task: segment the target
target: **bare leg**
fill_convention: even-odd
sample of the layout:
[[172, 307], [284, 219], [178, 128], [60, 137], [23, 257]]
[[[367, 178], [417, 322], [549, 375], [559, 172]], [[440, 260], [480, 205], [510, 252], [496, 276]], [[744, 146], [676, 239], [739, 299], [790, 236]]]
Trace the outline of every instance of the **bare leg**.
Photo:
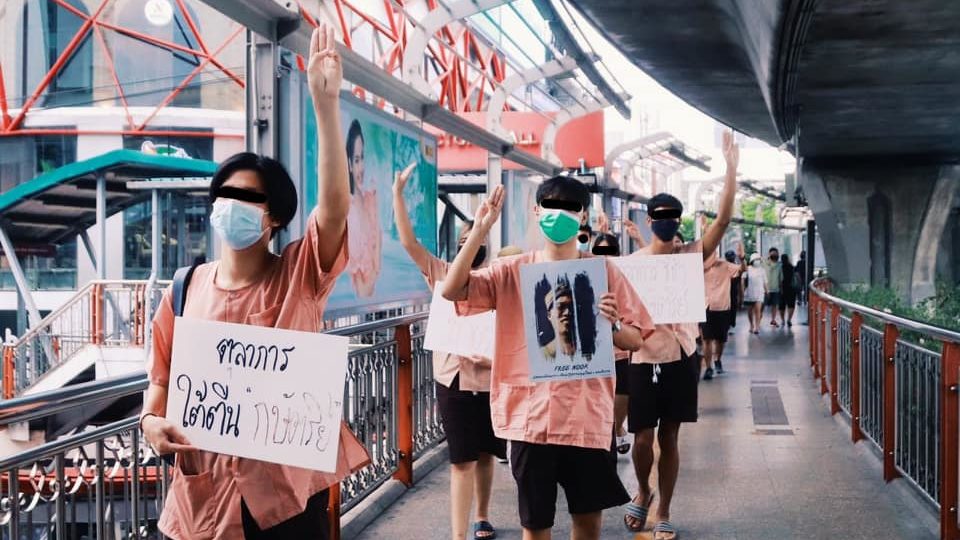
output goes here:
[[522, 536], [523, 540], [551, 540], [551, 528], [537, 530], [533, 530], [525, 528], [523, 528]]
[[678, 437], [681, 423], [661, 421], [658, 437], [661, 451], [658, 470], [659, 476], [660, 501], [658, 507], [659, 520], [670, 520], [670, 508], [674, 491], [678, 477], [680, 460], [678, 445]]
[[461, 540], [466, 538], [470, 517], [477, 467], [477, 462], [451, 464], [451, 531], [453, 540]]
[[571, 532], [571, 540], [599, 540], [602, 523], [602, 511], [583, 514], [571, 514], [573, 525]]
[[748, 319], [750, 326], [750, 332], [754, 331], [756, 327], [754, 308], [754, 305], [750, 305], [747, 310]]
[[788, 315], [787, 321], [791, 323], [794, 315], [795, 309], [794, 305], [790, 307], [788, 307], [787, 312], [787, 317]]
[[715, 361], [720, 362], [722, 359], [722, 355], [724, 351], [725, 345], [724, 341], [717, 341], [715, 347], [716, 353], [716, 357]]
[[704, 340], [703, 353], [703, 363], [706, 368], [712, 368], [713, 365], [717, 342], [714, 340]]
[[[654, 454], [653, 447], [655, 432], [654, 428], [644, 429], [635, 434], [633, 450], [632, 454], [634, 467], [638, 485], [638, 495], [634, 498], [633, 503], [640, 505], [645, 506], [649, 503], [651, 495], [651, 490], [649, 481], [650, 475], [654, 461]], [[633, 526], [637, 526], [638, 522], [633, 518], [628, 516], [625, 520]]]
[[626, 435], [624, 424], [628, 414], [628, 409], [629, 397], [625, 395], [615, 395], [614, 404], [614, 412], [615, 416], [614, 420], [615, 424], [615, 431], [617, 436], [621, 437]]
[[777, 318], [778, 306], [774, 304], [770, 306], [770, 316], [771, 314], [772, 323], [776, 324], [777, 322]]
[[490, 454], [480, 453], [476, 466], [475, 492], [477, 503], [475, 518], [476, 521], [489, 521], [489, 505], [491, 497], [493, 478], [494, 480], [494, 456]]

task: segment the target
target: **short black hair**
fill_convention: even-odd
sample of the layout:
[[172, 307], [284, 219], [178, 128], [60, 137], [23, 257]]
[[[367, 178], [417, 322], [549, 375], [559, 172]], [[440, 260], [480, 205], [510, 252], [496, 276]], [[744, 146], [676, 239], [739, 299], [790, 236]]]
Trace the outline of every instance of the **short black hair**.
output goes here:
[[779, 253], [779, 249], [775, 247], [771, 247], [770, 249], [769, 247], [768, 253], [773, 252], [775, 251]]
[[555, 176], [539, 184], [536, 194], [536, 201], [538, 205], [545, 199], [555, 199], [580, 203], [582, 207], [585, 211], [590, 205], [590, 193], [587, 187], [583, 183], [576, 179], [568, 176]]
[[618, 255], [620, 255], [620, 245], [619, 238], [615, 235], [608, 233], [599, 233], [594, 240], [592, 248], [602, 243], [603, 243], [615, 249]]
[[681, 201], [672, 195], [664, 192], [661, 192], [650, 198], [647, 203], [648, 213], [658, 208], [671, 208], [680, 210], [682, 213], [683, 207]]
[[267, 207], [271, 218], [280, 225], [272, 231], [271, 236], [288, 225], [296, 213], [298, 205], [297, 191], [293, 181], [286, 169], [280, 162], [272, 158], [249, 152], [242, 152], [229, 157], [221, 163], [215, 172], [210, 183], [209, 194], [211, 202], [217, 198], [217, 193], [222, 185], [235, 173], [242, 170], [247, 170], [256, 172], [260, 179], [265, 194], [267, 198]]

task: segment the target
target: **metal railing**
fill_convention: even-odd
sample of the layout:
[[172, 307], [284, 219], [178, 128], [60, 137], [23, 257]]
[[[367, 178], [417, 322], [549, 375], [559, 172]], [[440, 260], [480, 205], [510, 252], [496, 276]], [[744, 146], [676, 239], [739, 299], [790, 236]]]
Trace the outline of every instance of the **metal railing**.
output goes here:
[[[27, 538], [161, 538], [156, 526], [172, 470], [150, 450], [138, 429], [136, 416], [74, 434], [0, 460], [0, 540]], [[414, 458], [444, 440], [437, 410], [430, 353], [421, 348], [427, 313], [415, 313], [329, 331], [352, 339], [345, 388], [344, 419], [370, 453], [372, 462], [331, 489], [331, 519], [334, 538], [339, 536], [339, 517], [392, 477], [412, 487]], [[0, 427], [19, 422], [42, 420], [66, 409], [136, 394], [148, 387], [145, 373], [71, 386], [53, 391], [0, 401]]]
[[[960, 497], [960, 401], [957, 394], [960, 381], [960, 334], [847, 301], [829, 294], [830, 282], [820, 279], [812, 283], [809, 306], [811, 367], [823, 394], [829, 393], [832, 414], [842, 411], [849, 415], [852, 441], [869, 440], [882, 454], [884, 480], [889, 481], [902, 477], [939, 510], [941, 539], [960, 539], [957, 510]], [[920, 345], [900, 337], [902, 333], [922, 337]], [[940, 342], [941, 352], [925, 348], [922, 344]]]
[[143, 346], [148, 335], [147, 326], [163, 291], [162, 284], [151, 284], [146, 281], [93, 281], [80, 290], [64, 305], [50, 314], [13, 343], [4, 345], [3, 360], [0, 364], [0, 378], [3, 382], [1, 398], [12, 398], [40, 380], [44, 375], [71, 358], [89, 344], [110, 347]]

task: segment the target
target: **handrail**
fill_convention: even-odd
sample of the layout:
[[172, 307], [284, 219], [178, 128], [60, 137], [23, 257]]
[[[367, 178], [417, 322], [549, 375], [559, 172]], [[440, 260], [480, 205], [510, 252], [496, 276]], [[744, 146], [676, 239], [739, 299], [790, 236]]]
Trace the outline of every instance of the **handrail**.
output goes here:
[[[145, 371], [132, 374], [98, 380], [86, 383], [71, 385], [45, 392], [0, 401], [0, 426], [47, 416], [56, 412], [109, 399], [122, 397], [146, 390], [149, 384]], [[358, 335], [416, 323], [428, 318], [428, 312], [419, 312], [328, 330], [323, 333], [341, 336]]]
[[810, 290], [820, 298], [842, 307], [910, 330], [931, 335], [939, 340], [960, 343], [960, 333], [931, 325], [911, 319], [905, 318], [839, 298], [823, 291], [820, 287], [825, 284], [829, 283], [829, 278], [819, 278], [811, 282]]
[[5, 458], [0, 458], [0, 471], [31, 464], [43, 459], [47, 456], [92, 443], [138, 426], [139, 417], [133, 416], [94, 429], [51, 441]]
[[0, 426], [48, 416], [57, 412], [105, 400], [123, 397], [144, 391], [149, 385], [145, 371], [132, 374], [96, 380], [90, 382], [67, 386], [53, 390], [6, 400], [0, 400]]

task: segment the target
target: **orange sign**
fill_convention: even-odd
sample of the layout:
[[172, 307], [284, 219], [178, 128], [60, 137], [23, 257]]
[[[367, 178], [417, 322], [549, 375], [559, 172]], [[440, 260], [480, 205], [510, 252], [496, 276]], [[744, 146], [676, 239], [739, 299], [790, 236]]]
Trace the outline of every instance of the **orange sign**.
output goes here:
[[[604, 165], [604, 118], [602, 110], [570, 121], [558, 131], [555, 143], [556, 152], [565, 168], [576, 168], [580, 166], [580, 159], [584, 159], [586, 167], [598, 167]], [[430, 125], [424, 125], [427, 130], [438, 137], [438, 165], [440, 173], [486, 171], [488, 151], [462, 139], [450, 135]], [[517, 148], [539, 157], [542, 153], [543, 135], [554, 113], [541, 114], [532, 112], [504, 111], [501, 118], [501, 124], [510, 134], [510, 139]], [[469, 121], [480, 126], [486, 127], [486, 112], [466, 112], [459, 115]], [[506, 159], [503, 164], [505, 170], [516, 170], [524, 168]]]

